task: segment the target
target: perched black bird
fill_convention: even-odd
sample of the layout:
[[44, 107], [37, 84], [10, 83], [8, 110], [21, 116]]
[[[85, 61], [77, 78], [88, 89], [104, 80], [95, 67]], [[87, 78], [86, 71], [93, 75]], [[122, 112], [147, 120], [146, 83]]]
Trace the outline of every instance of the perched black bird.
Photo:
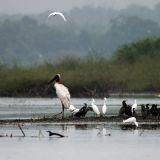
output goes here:
[[61, 137], [66, 137], [63, 135], [58, 133], [54, 133], [50, 131], [46, 131], [50, 134], [48, 135], [51, 136], [55, 135]]
[[[122, 107], [121, 107], [119, 112], [119, 116], [123, 116], [124, 114], [128, 116], [128, 117], [132, 117], [133, 115], [132, 114], [132, 110], [131, 106], [127, 105], [126, 100], [123, 100], [122, 103]], [[135, 111], [134, 110], [134, 112], [135, 112]]]
[[80, 107], [80, 110], [73, 116], [80, 118], [81, 117], [85, 117], [85, 115], [86, 115], [88, 111], [92, 111], [94, 110], [90, 107], [88, 107], [88, 106], [85, 102], [84, 105], [81, 109]]
[[147, 116], [147, 109], [146, 109], [144, 104], [142, 104], [141, 107], [141, 113], [143, 119], [144, 117], [144, 120]]
[[146, 104], [146, 107], [147, 117], [150, 116], [151, 113], [150, 112], [149, 104]]
[[158, 116], [158, 109], [156, 104], [152, 104], [152, 106], [150, 110], [150, 112], [152, 115], [154, 117]]

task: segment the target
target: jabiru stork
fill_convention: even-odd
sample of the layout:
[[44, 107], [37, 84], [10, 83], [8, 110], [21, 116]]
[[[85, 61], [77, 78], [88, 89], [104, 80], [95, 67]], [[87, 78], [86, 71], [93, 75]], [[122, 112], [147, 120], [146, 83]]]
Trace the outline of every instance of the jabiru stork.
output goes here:
[[67, 109], [71, 108], [70, 107], [70, 95], [69, 91], [67, 87], [60, 83], [60, 74], [56, 74], [48, 83], [49, 84], [51, 84], [53, 81], [54, 87], [56, 91], [57, 96], [61, 102], [62, 106], [62, 120], [64, 117], [64, 108]]

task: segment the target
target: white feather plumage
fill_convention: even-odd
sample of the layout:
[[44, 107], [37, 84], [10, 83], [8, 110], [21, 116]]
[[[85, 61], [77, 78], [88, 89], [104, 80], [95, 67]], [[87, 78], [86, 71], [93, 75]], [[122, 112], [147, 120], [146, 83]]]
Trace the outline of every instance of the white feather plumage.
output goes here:
[[107, 101], [106, 97], [104, 97], [104, 103], [102, 107], [102, 114], [105, 115], [107, 111], [106, 101]]
[[50, 16], [54, 16], [58, 15], [62, 17], [65, 22], [67, 21], [63, 13], [59, 12], [53, 12], [49, 14], [48, 17], [49, 19]]
[[91, 102], [91, 106], [94, 112], [99, 116], [100, 114], [100, 112], [98, 108], [95, 104], [95, 100], [92, 98]]
[[132, 112], [133, 114], [133, 110], [137, 110], [137, 103], [135, 99], [133, 106], [132, 104]]
[[61, 102], [67, 110], [68, 108], [69, 110], [70, 104], [70, 94], [68, 88], [64, 86], [64, 85], [59, 83], [55, 83], [54, 86], [56, 90], [57, 97], [59, 98]]
[[135, 117], [131, 117], [125, 120], [123, 120], [124, 125], [126, 123], [134, 123], [138, 128], [138, 122], [137, 122]]

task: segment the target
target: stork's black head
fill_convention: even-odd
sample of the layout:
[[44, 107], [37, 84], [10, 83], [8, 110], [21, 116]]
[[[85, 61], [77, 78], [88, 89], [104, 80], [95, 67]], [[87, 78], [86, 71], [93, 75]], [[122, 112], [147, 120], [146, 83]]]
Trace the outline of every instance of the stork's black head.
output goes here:
[[60, 82], [60, 74], [56, 74], [48, 83], [49, 84], [53, 82]]

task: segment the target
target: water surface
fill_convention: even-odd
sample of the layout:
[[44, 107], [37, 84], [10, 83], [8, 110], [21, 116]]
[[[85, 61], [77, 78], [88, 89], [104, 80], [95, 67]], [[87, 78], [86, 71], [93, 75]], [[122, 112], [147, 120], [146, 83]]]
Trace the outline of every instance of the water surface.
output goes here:
[[[22, 134], [18, 127], [13, 125], [5, 126], [1, 126], [0, 131], [1, 134], [6, 134], [10, 135], [12, 133], [12, 138], [8, 137], [0, 138], [0, 151], [1, 159], [6, 160], [38, 160], [51, 159], [64, 160], [77, 159], [75, 160], [90, 159], [95, 160], [99, 159], [104, 160], [108, 159], [113, 160], [130, 160], [141, 159], [148, 160], [159, 159], [160, 129], [152, 130], [140, 130], [142, 129], [134, 130], [121, 130], [120, 126], [102, 125], [66, 125], [44, 124], [45, 125], [37, 124], [24, 124], [23, 129], [26, 134], [26, 138], [18, 137], [13, 136], [21, 136]], [[60, 133], [66, 136], [66, 138], [48, 137], [47, 130], [51, 130], [54, 132]], [[39, 130], [42, 132], [43, 136], [38, 137], [39, 136]], [[33, 136], [38, 136], [36, 137], [31, 137]]]
[[[57, 98], [0, 98], [0, 119], [13, 119], [36, 118], [40, 118], [49, 116], [53, 116], [53, 115], [62, 111], [62, 108], [60, 102]], [[128, 104], [133, 104], [135, 98], [108, 98], [107, 101], [108, 111], [107, 115], [109, 116], [113, 115], [117, 115], [121, 106], [123, 100], [126, 99]], [[155, 103], [156, 104], [160, 104], [160, 98], [137, 98], [138, 110], [140, 110], [140, 105], [143, 104], [147, 104], [147, 103], [151, 104]], [[90, 106], [91, 102], [91, 99], [87, 98], [73, 98], [72, 97], [71, 102], [76, 108], [81, 108], [85, 102], [86, 103]], [[94, 99], [96, 100], [96, 104], [99, 108], [101, 112], [101, 110], [103, 103], [103, 99]], [[70, 114], [70, 112], [65, 110], [65, 114]], [[90, 114], [92, 114], [93, 115], [94, 114], [90, 112]]]
[[[130, 160], [141, 159], [148, 160], [159, 159], [160, 133], [160, 129], [135, 129], [124, 130], [119, 126], [111, 123], [105, 124], [84, 124], [75, 125], [44, 123], [45, 124], [25, 123], [21, 124], [26, 136], [27, 137], [23, 137], [22, 133], [16, 124], [0, 125], [0, 135], [8, 135], [8, 137], [0, 137], [0, 159], [5, 160], [45, 160], [43, 159], [69, 160], [73, 159], [80, 160], [84, 159], [97, 160], [97, 159], [104, 160], [108, 159], [111, 160]], [[45, 116], [51, 116], [61, 111], [60, 101], [56, 98], [53, 99], [49, 98], [0, 98], [0, 119], [29, 118], [39, 118]], [[106, 105], [109, 107], [108, 116], [113, 115], [117, 115], [122, 103], [123, 98], [109, 98]], [[160, 104], [160, 98], [137, 98], [138, 107], [140, 112], [140, 104], [153, 103]], [[90, 99], [84, 98], [85, 99], [72, 98], [71, 102], [78, 108], [82, 107], [83, 103], [86, 103], [90, 105]], [[50, 130], [54, 132], [60, 133], [66, 136], [65, 138], [49, 137], [46, 131]], [[95, 99], [100, 111], [103, 104], [103, 99]], [[134, 104], [134, 98], [128, 98], [127, 104]], [[65, 113], [70, 114], [67, 110]]]

